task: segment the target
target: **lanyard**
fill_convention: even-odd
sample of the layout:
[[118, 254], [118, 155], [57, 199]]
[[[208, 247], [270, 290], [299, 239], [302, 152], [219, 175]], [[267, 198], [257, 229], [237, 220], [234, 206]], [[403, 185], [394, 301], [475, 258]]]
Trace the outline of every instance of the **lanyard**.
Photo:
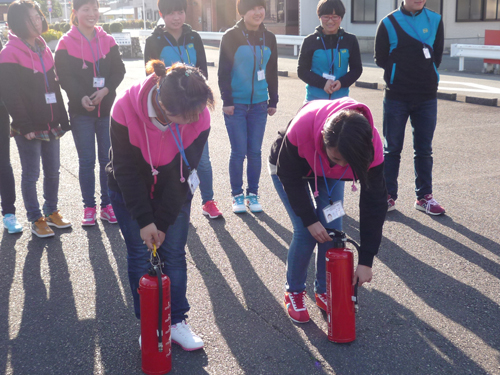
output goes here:
[[96, 69], [97, 75], [99, 77], [100, 77], [99, 68], [100, 61], [98, 60], [100, 59], [99, 52], [99, 47], [96, 35], [96, 47], [97, 61], [96, 59], [92, 45], [90, 40], [78, 29], [83, 37], [86, 39], [89, 44], [92, 55], [94, 61], [94, 65]]
[[[403, 14], [403, 17], [407, 23], [413, 30], [416, 34], [419, 39], [424, 46], [425, 46], [423, 39], [417, 30], [412, 23], [409, 22], [407, 17], [410, 17]], [[430, 26], [430, 20], [425, 8], [423, 8], [423, 11], [427, 17], [427, 18], [429, 22], [429, 28]], [[432, 33], [428, 34], [431, 35], [432, 35]]]
[[[261, 50], [261, 56], [259, 70], [261, 70], [262, 69], [264, 52], [265, 42], [265, 34], [263, 31], [263, 44], [260, 46]], [[258, 59], [258, 57], [256, 51], [256, 46], [254, 46], [250, 43], [248, 39], [248, 35], [244, 33], [243, 29], [242, 32], [243, 34], [246, 38], [246, 40], [249, 46], [254, 48], [252, 50], [252, 51], [256, 59]]]
[[[335, 56], [338, 55], [338, 51], [339, 43], [341, 38], [339, 35], [338, 38], [337, 45], [335, 49], [335, 53], [332, 59], [331, 63], [329, 62], [329, 72], [332, 73], [332, 68], [334, 65], [335, 60]], [[328, 52], [324, 41], [323, 36], [321, 36], [321, 40], [323, 44], [325, 52], [327, 59], [328, 62], [329, 60], [329, 57]]]
[[43, 54], [42, 55], [41, 51], [37, 51], [37, 53], [39, 57], [41, 62], [42, 68], [44, 75], [46, 87], [46, 92], [49, 92], [50, 87], [49, 84], [47, 75], [44, 63]]
[[173, 131], [171, 125], [168, 125], [169, 129], [170, 130], [175, 142], [178, 149], [181, 155], [189, 170], [191, 170], [188, 161], [186, 157], [182, 139], [181, 135], [179, 131], [179, 127], [177, 123], [175, 125], [177, 134], [179, 138], [179, 140], [178, 140]]
[[335, 183], [330, 190], [328, 187], [327, 178], [326, 178], [323, 166], [322, 159], [320, 155], [318, 155], [320, 162], [321, 168], [322, 170], [325, 183], [328, 194], [329, 199], [331, 206], [333, 203], [331, 197], [332, 194], [334, 189], [338, 183], [344, 176], [349, 167], [347, 165], [342, 175]]
[[[177, 54], [179, 57], [182, 63], [184, 63], [184, 60], [182, 56], [182, 51], [180, 50], [180, 46], [177, 42], [177, 45], [178, 51], [164, 33], [164, 37], [166, 40]], [[188, 64], [191, 65], [191, 62], [188, 50], [185, 46], [185, 36], [184, 34], [183, 48], [186, 53], [188, 60]]]

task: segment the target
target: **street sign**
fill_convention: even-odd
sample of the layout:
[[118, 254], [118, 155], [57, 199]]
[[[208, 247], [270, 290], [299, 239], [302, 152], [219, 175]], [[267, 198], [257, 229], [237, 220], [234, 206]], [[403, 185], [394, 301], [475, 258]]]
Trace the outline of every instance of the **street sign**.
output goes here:
[[52, 12], [52, 8], [50, 6], [48, 9], [49, 14], [50, 13]]
[[47, 6], [49, 6], [50, 8], [51, 4], [51, 0], [48, 0], [47, 2]]

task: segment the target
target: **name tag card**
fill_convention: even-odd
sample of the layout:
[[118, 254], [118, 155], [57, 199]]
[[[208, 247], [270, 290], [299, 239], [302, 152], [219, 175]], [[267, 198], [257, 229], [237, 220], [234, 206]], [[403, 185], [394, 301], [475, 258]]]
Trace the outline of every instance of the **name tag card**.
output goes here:
[[55, 93], [45, 93], [45, 98], [46, 104], [55, 104], [57, 101]]
[[188, 183], [192, 194], [194, 194], [196, 190], [200, 183], [200, 181], [196, 170], [192, 170], [188, 178]]
[[260, 70], [257, 73], [258, 82], [259, 81], [265, 80], [265, 72], [264, 70]]
[[424, 47], [423, 50], [424, 55], [426, 59], [430, 59], [431, 57], [431, 55], [429, 49], [426, 47]]
[[330, 223], [335, 220], [345, 215], [345, 212], [343, 208], [342, 203], [341, 201], [337, 201], [330, 205], [326, 206], [323, 210], [324, 215], [327, 223]]
[[101, 77], [94, 77], [93, 80], [93, 87], [96, 88], [103, 88], [105, 85], [105, 78]]
[[336, 76], [325, 73], [323, 73], [323, 78], [328, 79], [326, 80], [331, 80], [335, 81], [336, 80]]

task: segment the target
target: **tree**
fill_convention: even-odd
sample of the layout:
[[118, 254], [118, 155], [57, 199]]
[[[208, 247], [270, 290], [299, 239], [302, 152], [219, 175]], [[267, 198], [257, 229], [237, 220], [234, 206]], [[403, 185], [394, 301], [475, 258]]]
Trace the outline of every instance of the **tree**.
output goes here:
[[[61, 17], [63, 13], [62, 8], [58, 0], [51, 0], [52, 4], [52, 17], [55, 18]], [[40, 4], [41, 10], [47, 19], [48, 21], [49, 19], [49, 14], [47, 4], [47, 0], [39, 0], [38, 3]]]

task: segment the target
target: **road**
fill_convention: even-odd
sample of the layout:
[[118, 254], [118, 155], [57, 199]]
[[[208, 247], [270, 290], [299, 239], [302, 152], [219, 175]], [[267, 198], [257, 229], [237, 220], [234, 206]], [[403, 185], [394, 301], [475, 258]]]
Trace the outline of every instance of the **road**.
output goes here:
[[[374, 280], [360, 291], [360, 311], [357, 317], [357, 339], [354, 343], [341, 345], [327, 342], [325, 316], [314, 306], [313, 267], [309, 268], [308, 287], [310, 323], [298, 326], [289, 320], [282, 302], [284, 287], [287, 246], [291, 238], [291, 224], [264, 167], [259, 191], [264, 209], [262, 214], [232, 215], [228, 171], [229, 143], [219, 100], [212, 114], [212, 130], [209, 141], [214, 172], [215, 197], [225, 217], [211, 222], [202, 215], [199, 193], [194, 197], [188, 245], [188, 296], [191, 306], [188, 321], [205, 342], [205, 350], [188, 353], [174, 345], [172, 374], [478, 374], [500, 374], [500, 236], [499, 232], [500, 136], [498, 109], [458, 102], [439, 101], [438, 125], [434, 144], [434, 194], [447, 210], [445, 217], [431, 217], [413, 209], [414, 196], [411, 133], [409, 128], [402, 158], [398, 209], [387, 216], [379, 255], [374, 262]], [[117, 226], [100, 222], [94, 227], [81, 228], [82, 205], [78, 181], [78, 160], [72, 137], [70, 133], [61, 139], [60, 209], [74, 224], [72, 229], [57, 230], [54, 239], [33, 238], [28, 229], [21, 235], [0, 234], [0, 371], [9, 374], [140, 374], [139, 325], [132, 313], [132, 302], [128, 283], [125, 245]], [[303, 82], [293, 77], [279, 77], [280, 101], [277, 114], [269, 119], [263, 147], [264, 164], [277, 131], [284, 127], [302, 103], [305, 93]], [[359, 240], [358, 204], [359, 194], [346, 189], [344, 230], [355, 240]], [[351, 97], [370, 106], [379, 131], [382, 123], [382, 91], [353, 87]], [[27, 228], [20, 190], [21, 172], [16, 146], [12, 139], [11, 156], [16, 178], [18, 215]], [[145, 76], [141, 60], [127, 60], [127, 76], [119, 89], [124, 89]], [[218, 97], [216, 68], [209, 66], [209, 82]], [[208, 50], [208, 61], [216, 61], [215, 52]], [[42, 202], [41, 182], [38, 193]]]

